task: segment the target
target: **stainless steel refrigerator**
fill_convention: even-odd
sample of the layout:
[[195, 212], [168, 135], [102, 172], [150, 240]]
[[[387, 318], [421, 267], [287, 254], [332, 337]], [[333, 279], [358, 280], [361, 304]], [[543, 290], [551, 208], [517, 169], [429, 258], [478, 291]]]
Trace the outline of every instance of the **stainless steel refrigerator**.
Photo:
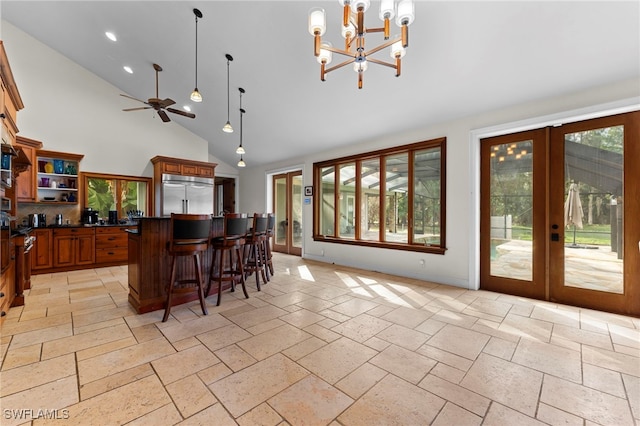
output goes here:
[[205, 214], [213, 214], [214, 204], [214, 179], [190, 176], [186, 176], [162, 174], [162, 216], [168, 216], [172, 213]]

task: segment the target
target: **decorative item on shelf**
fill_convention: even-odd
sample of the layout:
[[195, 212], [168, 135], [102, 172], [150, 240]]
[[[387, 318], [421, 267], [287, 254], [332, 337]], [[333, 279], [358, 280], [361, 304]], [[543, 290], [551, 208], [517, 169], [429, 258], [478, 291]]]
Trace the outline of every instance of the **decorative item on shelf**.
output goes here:
[[76, 185], [76, 180], [74, 179], [68, 179], [67, 184], [69, 188], [74, 189], [75, 189]]
[[54, 173], [59, 174], [63, 174], [64, 172], [64, 161], [62, 160], [54, 159], [53, 162], [54, 169]]
[[70, 193], [67, 198], [67, 201], [70, 202], [74, 202], [76, 201], [76, 197], [74, 193]]
[[45, 166], [47, 163], [47, 161], [42, 160], [38, 160], [38, 172], [43, 173], [45, 173]]
[[233, 61], [233, 57], [229, 54], [226, 54], [225, 56], [227, 60], [227, 107], [228, 117], [227, 121], [223, 127], [222, 130], [227, 133], [232, 133], [233, 129], [230, 122], [230, 111], [229, 107], [230, 103], [229, 96], [229, 67], [230, 61]]
[[57, 181], [53, 180], [51, 180], [50, 184], [50, 188], [55, 189], [57, 188]]
[[195, 35], [196, 33], [195, 42], [195, 87], [193, 91], [190, 96], [190, 99], [194, 102], [202, 102], [202, 97], [198, 89], [197, 79], [198, 63], [198, 34], [197, 30], [198, 26], [198, 18], [202, 18], [204, 16], [199, 9], [195, 8], [194, 7], [193, 12], [195, 16]]
[[45, 166], [44, 167], [44, 171], [47, 173], [53, 173], [54, 169], [54, 165], [50, 162], [46, 162]]
[[44, 178], [41, 178], [40, 187], [49, 187], [50, 181], [50, 179], [46, 177], [42, 177]]
[[[314, 38], [314, 54], [321, 66], [320, 81], [325, 81], [326, 74], [349, 64], [354, 63], [354, 71], [358, 73], [358, 88], [361, 89], [363, 85], [363, 74], [366, 70], [369, 62], [390, 67], [396, 70], [396, 77], [401, 75], [401, 58], [405, 55], [408, 44], [408, 27], [414, 20], [414, 5], [413, 0], [399, 0], [396, 7], [395, 0], [381, 0], [379, 16], [384, 23], [384, 27], [376, 28], [364, 27], [364, 15], [370, 4], [370, 0], [339, 0], [343, 7], [342, 35], [345, 39], [345, 49], [334, 48], [329, 42], [322, 42], [321, 38], [326, 30], [326, 18], [324, 8], [312, 8], [309, 13], [309, 23], [308, 30]], [[385, 42], [365, 52], [365, 36], [375, 32], [383, 32]], [[386, 62], [369, 56], [390, 46], [390, 56], [396, 63]], [[395, 15], [396, 23], [401, 28], [401, 35], [389, 40], [390, 36], [389, 22]], [[327, 69], [326, 67], [332, 60], [332, 52], [351, 58]]]
[[61, 195], [61, 201], [63, 202], [67, 202], [68, 200], [68, 194], [64, 193], [62, 194]]
[[75, 166], [71, 163], [67, 162], [66, 164], [64, 173], [70, 175], [75, 175], [77, 174], [77, 170]]

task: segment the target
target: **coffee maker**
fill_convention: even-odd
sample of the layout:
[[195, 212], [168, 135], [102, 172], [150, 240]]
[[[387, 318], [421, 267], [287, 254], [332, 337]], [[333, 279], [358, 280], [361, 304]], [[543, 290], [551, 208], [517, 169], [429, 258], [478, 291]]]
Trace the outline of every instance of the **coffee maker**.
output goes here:
[[83, 209], [81, 217], [81, 220], [83, 224], [97, 224], [98, 222], [98, 211], [97, 211], [90, 207]]
[[46, 214], [39, 213], [41, 214], [31, 214], [28, 216], [29, 220], [29, 227], [36, 228], [46, 227]]

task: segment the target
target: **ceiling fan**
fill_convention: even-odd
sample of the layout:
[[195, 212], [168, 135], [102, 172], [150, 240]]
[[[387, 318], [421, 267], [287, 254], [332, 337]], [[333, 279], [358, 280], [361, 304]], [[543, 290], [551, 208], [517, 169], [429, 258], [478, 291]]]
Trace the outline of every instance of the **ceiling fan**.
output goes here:
[[162, 121], [167, 122], [171, 121], [166, 112], [168, 112], [191, 118], [196, 118], [195, 114], [179, 110], [174, 108], [170, 108], [171, 105], [175, 104], [175, 101], [169, 98], [163, 100], [158, 97], [158, 74], [163, 68], [157, 64], [152, 64], [156, 72], [156, 98], [149, 98], [146, 102], [136, 98], [123, 94], [120, 95], [122, 96], [145, 104], [149, 106], [123, 109], [123, 111], [135, 111], [139, 110], [152, 109], [156, 110]]

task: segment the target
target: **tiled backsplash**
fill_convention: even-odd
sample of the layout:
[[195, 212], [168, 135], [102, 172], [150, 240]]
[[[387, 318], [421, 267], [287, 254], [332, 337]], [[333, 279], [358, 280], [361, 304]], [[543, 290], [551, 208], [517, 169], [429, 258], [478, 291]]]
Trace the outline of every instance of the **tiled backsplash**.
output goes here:
[[19, 202], [17, 212], [17, 225], [28, 224], [28, 216], [31, 214], [46, 214], [46, 224], [53, 224], [56, 214], [62, 214], [63, 218], [63, 224], [66, 224], [68, 219], [70, 224], [79, 224], [81, 216], [80, 213], [81, 209], [79, 204], [62, 204], [58, 205], [52, 204], [20, 203]]

